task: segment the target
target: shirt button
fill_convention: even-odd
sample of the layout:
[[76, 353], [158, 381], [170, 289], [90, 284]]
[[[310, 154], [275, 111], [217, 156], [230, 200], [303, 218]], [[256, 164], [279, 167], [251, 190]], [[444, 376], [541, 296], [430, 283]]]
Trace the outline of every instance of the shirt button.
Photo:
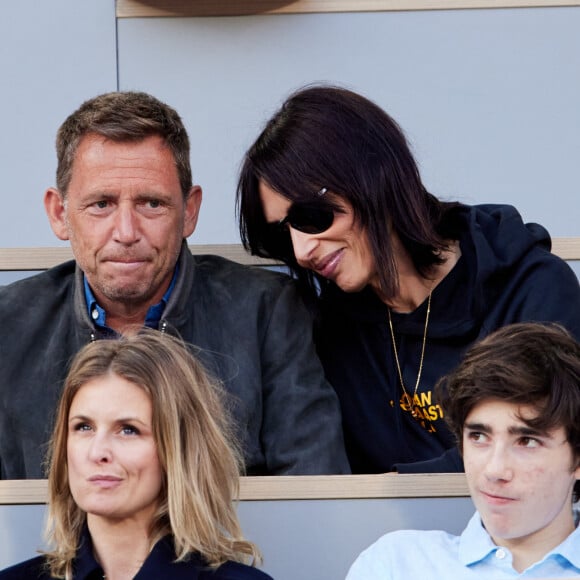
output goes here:
[[504, 559], [506, 556], [506, 551], [500, 548], [496, 551], [495, 555], [497, 559]]
[[95, 308], [95, 310], [94, 308], [91, 315], [92, 315], [93, 320], [97, 320], [99, 316], [98, 310]]

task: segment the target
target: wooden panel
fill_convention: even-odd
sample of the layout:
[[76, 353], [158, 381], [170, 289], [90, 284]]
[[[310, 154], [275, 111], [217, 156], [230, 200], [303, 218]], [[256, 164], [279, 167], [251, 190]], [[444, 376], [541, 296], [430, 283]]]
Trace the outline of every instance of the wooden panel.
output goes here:
[[[0, 248], [0, 271], [27, 271], [43, 270], [51, 267], [73, 258], [71, 247], [37, 247], [33, 248]], [[189, 246], [193, 254], [217, 254], [243, 264], [260, 265], [275, 264], [273, 260], [265, 260], [261, 258], [249, 255], [240, 244], [230, 244], [206, 245], [198, 244]]]
[[464, 497], [469, 496], [465, 475], [461, 472], [452, 474], [392, 474], [329, 476], [295, 476], [249, 477], [242, 478], [240, 493], [240, 500], [326, 499], [389, 498], [440, 497]]
[[[320, 476], [277, 476], [241, 477], [240, 500], [245, 501], [319, 499], [413, 498], [418, 497], [467, 497], [469, 494], [465, 477], [461, 472], [452, 474], [399, 474]], [[0, 485], [0, 504], [44, 504], [47, 498], [47, 480], [1, 480]]]
[[429, 10], [499, 8], [514, 8], [576, 6], [580, 5], [580, 0], [299, 0], [293, 1], [281, 0], [117, 0], [117, 17], [122, 18], [145, 17], [198, 16], [225, 16], [276, 13], [307, 13]]
[[[69, 247], [37, 247], [35, 248], [0, 248], [0, 271], [28, 271], [43, 270], [68, 260], [72, 259], [72, 253]], [[240, 244], [227, 244], [205, 245], [189, 245], [192, 254], [215, 254], [220, 255], [243, 264], [258, 265], [271, 265], [277, 262], [249, 255]], [[580, 260], [580, 237], [553, 238], [553, 253], [566, 260]]]
[[553, 243], [552, 252], [565, 260], [580, 260], [580, 237], [564, 237], [562, 238], [554, 238]]

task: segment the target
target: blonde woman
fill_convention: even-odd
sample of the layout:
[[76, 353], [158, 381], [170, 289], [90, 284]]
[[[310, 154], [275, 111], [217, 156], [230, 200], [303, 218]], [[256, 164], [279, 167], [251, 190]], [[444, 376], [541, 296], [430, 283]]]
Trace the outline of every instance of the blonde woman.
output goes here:
[[64, 386], [50, 449], [49, 474], [49, 513], [47, 532], [50, 547], [44, 555], [14, 566], [0, 573], [1, 580], [21, 578], [62, 578], [73, 580], [104, 578], [108, 580], [151, 579], [265, 580], [271, 577], [247, 564], [260, 560], [256, 547], [242, 537], [233, 502], [237, 494], [240, 458], [231, 441], [230, 430], [221, 402], [219, 390], [185, 346], [178, 340], [154, 331], [144, 332], [117, 340], [98, 341], [88, 345], [75, 357]]

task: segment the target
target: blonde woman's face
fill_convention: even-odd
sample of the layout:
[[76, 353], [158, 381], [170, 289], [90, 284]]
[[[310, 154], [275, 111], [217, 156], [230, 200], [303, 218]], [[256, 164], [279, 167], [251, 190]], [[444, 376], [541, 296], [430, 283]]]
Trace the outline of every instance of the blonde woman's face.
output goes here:
[[89, 518], [94, 517], [117, 521], [130, 518], [146, 525], [151, 521], [159, 502], [163, 475], [152, 430], [152, 405], [148, 394], [140, 387], [114, 374], [109, 374], [90, 381], [81, 387], [73, 399], [68, 418], [67, 456], [70, 488], [73, 497], [78, 506], [87, 513]]

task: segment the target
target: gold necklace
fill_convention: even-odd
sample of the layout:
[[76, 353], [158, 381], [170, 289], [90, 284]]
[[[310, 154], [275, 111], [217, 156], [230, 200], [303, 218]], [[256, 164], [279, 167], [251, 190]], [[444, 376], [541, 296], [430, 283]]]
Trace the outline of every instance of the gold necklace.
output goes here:
[[428, 325], [429, 321], [432, 291], [428, 295], [427, 310], [425, 321], [421, 353], [419, 368], [413, 394], [413, 398], [410, 397], [404, 383], [400, 364], [396, 346], [391, 314], [391, 309], [388, 307], [388, 319], [392, 342], [394, 355], [399, 378], [404, 394], [409, 401], [409, 409], [413, 417], [417, 418], [418, 414], [415, 409], [414, 400], [419, 386], [422, 373]]

